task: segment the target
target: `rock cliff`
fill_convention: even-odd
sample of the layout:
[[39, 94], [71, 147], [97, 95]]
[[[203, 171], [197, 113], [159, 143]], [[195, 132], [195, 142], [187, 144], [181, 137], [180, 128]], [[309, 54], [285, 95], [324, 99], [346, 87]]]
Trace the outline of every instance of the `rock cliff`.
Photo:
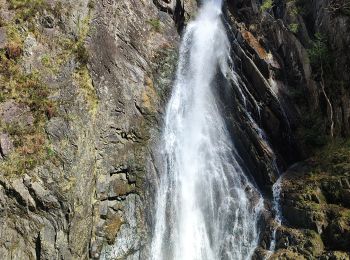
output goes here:
[[146, 173], [156, 174], [152, 161], [150, 141], [157, 137], [164, 103], [174, 73], [180, 29], [189, 13], [184, 11], [195, 7], [194, 3], [177, 1], [164, 2], [150, 1], [15, 1], [1, 1], [1, 92], [0, 97], [1, 131], [1, 186], [1, 216], [0, 249], [3, 259], [75, 259], [98, 258], [102, 252], [105, 257], [124, 258], [138, 258], [147, 240], [147, 230], [145, 209], [148, 207]]

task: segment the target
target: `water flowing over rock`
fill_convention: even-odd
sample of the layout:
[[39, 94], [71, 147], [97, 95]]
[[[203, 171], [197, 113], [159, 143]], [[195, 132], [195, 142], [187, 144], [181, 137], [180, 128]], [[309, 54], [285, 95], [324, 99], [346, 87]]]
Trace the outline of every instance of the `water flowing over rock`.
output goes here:
[[168, 259], [250, 259], [258, 242], [258, 236], [257, 223], [262, 205], [262, 199], [257, 189], [250, 183], [237, 159], [238, 155], [220, 112], [219, 104], [215, 97], [213, 88], [225, 88], [224, 84], [216, 83], [215, 78], [216, 73], [220, 73], [226, 77], [230, 76], [229, 57], [229, 44], [224, 27], [221, 20], [221, 1], [206, 1], [201, 8], [197, 18], [187, 26], [182, 42], [175, 86], [166, 111], [162, 142], [160, 146], [162, 159], [160, 168], [160, 182], [156, 196], [155, 223], [151, 252], [151, 260]]

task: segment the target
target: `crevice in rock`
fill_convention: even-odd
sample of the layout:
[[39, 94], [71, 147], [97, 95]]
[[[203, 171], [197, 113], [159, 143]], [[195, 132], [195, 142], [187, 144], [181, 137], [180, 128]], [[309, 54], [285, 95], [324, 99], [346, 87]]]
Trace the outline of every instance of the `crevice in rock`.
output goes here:
[[168, 6], [164, 6], [159, 3], [159, 0], [153, 0], [154, 5], [161, 11], [169, 14], [172, 15], [174, 21], [177, 28], [178, 32], [182, 32], [182, 31], [184, 27], [185, 20], [184, 13], [185, 15], [184, 8], [184, 4], [180, 1], [182, 0], [176, 0], [176, 3], [174, 9]]
[[5, 155], [1, 145], [0, 143], [0, 158], [5, 158]]
[[37, 237], [35, 241], [35, 248], [36, 260], [40, 260], [41, 258], [41, 253], [42, 249], [41, 247], [41, 243], [40, 232], [37, 236]]

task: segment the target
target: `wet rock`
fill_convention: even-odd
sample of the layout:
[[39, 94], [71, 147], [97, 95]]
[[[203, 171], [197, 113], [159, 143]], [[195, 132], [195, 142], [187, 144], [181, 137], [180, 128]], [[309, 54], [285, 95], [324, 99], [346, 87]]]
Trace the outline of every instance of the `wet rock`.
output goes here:
[[[315, 252], [323, 259], [327, 259], [328, 253], [324, 254], [324, 249], [315, 246], [324, 243], [324, 247], [330, 250], [347, 252], [350, 247], [350, 210], [346, 199], [348, 187], [347, 182], [348, 178], [349, 152], [348, 145], [337, 147], [335, 154], [326, 149], [316, 156], [306, 162], [297, 164], [292, 167], [283, 175], [281, 197], [280, 199], [283, 216], [287, 224], [295, 230], [293, 234], [297, 232], [301, 232], [307, 235], [299, 236], [299, 242], [292, 238], [291, 233], [279, 233], [281, 246], [277, 243], [280, 248], [298, 247], [299, 252], [306, 256], [308, 252], [314, 256]], [[321, 241], [314, 243], [315, 238], [310, 238], [311, 231], [304, 233], [304, 229], [313, 230], [320, 234]], [[308, 241], [309, 245], [304, 242], [302, 241]], [[292, 241], [296, 241], [293, 246]], [[331, 257], [328, 259], [338, 259]], [[308, 247], [313, 249], [309, 251]]]
[[330, 223], [325, 231], [324, 239], [328, 242], [327, 243], [331, 248], [344, 251], [348, 251], [350, 247], [350, 216], [346, 215], [350, 213], [350, 209], [348, 212], [344, 213], [346, 214], [335, 219]]
[[[110, 220], [111, 226], [111, 235], [113, 235], [115, 230], [119, 229], [118, 235], [115, 239], [114, 244], [104, 247], [102, 253], [107, 257], [112, 258], [116, 258], [136, 252], [145, 241], [142, 241], [142, 227], [138, 226], [141, 219], [139, 219], [140, 208], [139, 207], [141, 202], [139, 196], [134, 194], [131, 194], [126, 197], [123, 219], [118, 218], [114, 218]], [[125, 224], [121, 224], [124, 222], [125, 220]]]
[[304, 260], [308, 259], [306, 258], [301, 254], [292, 251], [287, 249], [283, 249], [285, 250], [280, 250], [276, 253], [272, 255], [269, 259], [272, 260], [294, 260], [296, 259]]
[[315, 258], [322, 254], [324, 249], [323, 242], [320, 235], [313, 231], [309, 230], [301, 230], [290, 228], [284, 226], [280, 226], [277, 230], [276, 235], [276, 250], [277, 252], [285, 250], [296, 252], [308, 258]]

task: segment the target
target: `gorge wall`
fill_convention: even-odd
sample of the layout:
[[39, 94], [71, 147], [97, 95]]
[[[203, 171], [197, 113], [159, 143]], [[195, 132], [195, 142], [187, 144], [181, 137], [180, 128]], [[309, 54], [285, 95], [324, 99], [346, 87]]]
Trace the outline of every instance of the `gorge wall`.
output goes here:
[[[3, 259], [85, 259], [92, 258], [119, 259], [146, 259], [152, 223], [153, 194], [159, 172], [154, 164], [165, 105], [172, 86], [181, 31], [188, 20], [196, 14], [197, 4], [195, 0], [126, 0], [80, 1], [0, 0], [0, 217], [0, 253]], [[251, 176], [266, 198], [266, 210], [261, 222], [261, 242], [254, 258], [259, 259], [268, 254], [272, 230], [276, 227], [276, 250], [271, 259], [349, 259], [350, 229], [349, 142], [345, 142], [350, 133], [349, 60], [349, 2], [340, 0], [250, 1], [227, 0], [224, 7], [224, 19], [230, 39], [233, 65], [243, 81], [245, 101], [233, 81], [227, 92], [219, 90], [217, 94], [222, 104], [227, 124]], [[286, 171], [282, 180], [281, 203], [283, 225], [277, 228], [273, 220], [272, 200], [272, 187], [281, 173]], [[248, 107], [249, 115], [243, 112], [243, 106]], [[300, 161], [304, 161], [289, 169], [291, 165]], [[254, 125], [251, 116], [258, 125]]]

